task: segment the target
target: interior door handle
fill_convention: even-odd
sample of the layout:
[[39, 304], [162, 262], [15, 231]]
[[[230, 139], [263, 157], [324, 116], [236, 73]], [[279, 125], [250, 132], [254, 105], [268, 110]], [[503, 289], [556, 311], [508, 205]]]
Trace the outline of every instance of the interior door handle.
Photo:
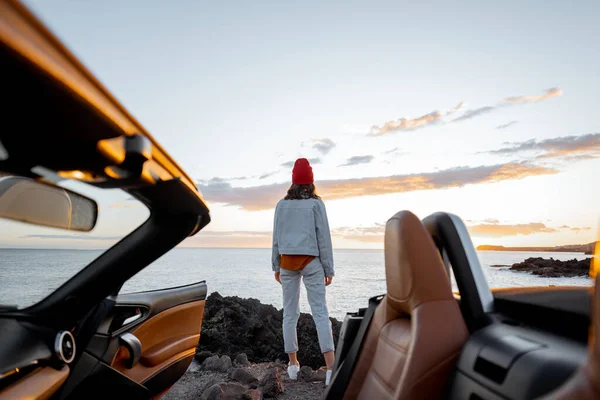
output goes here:
[[131, 333], [125, 333], [119, 336], [119, 342], [128, 349], [130, 354], [130, 358], [126, 362], [126, 366], [130, 369], [137, 364], [142, 354], [142, 344], [136, 336]]
[[142, 313], [140, 312], [128, 318], [123, 321], [122, 326], [125, 326], [141, 318], [142, 317]]

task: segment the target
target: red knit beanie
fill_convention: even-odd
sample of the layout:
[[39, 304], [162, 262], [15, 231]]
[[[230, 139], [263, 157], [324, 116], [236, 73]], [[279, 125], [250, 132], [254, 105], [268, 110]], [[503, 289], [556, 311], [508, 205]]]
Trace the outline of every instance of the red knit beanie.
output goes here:
[[314, 178], [312, 168], [309, 162], [306, 158], [300, 158], [296, 160], [292, 173], [292, 183], [298, 185], [305, 185], [314, 183]]

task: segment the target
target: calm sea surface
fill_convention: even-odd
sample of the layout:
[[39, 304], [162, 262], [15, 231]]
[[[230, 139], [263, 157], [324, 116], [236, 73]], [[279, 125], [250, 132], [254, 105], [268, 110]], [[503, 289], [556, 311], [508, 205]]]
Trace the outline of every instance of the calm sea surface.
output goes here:
[[[135, 276], [123, 286], [121, 293], [166, 288], [206, 280], [210, 292], [216, 291], [223, 295], [233, 295], [256, 298], [263, 302], [281, 309], [281, 286], [274, 280], [270, 267], [270, 249], [174, 249]], [[99, 255], [101, 251], [0, 249], [0, 304], [16, 304], [22, 307], [33, 304], [45, 297]], [[336, 275], [332, 285], [328, 287], [328, 301], [331, 315], [342, 319], [346, 312], [365, 306], [369, 297], [385, 292], [385, 282], [383, 260], [383, 252], [379, 250], [337, 250], [334, 255]], [[497, 287], [564, 285], [592, 285], [590, 278], [542, 278], [525, 273], [512, 272], [504, 268], [491, 268], [490, 265], [509, 265], [531, 257], [555, 258], [561, 260], [590, 257], [580, 253], [483, 252], [478, 253], [490, 286]], [[303, 290], [301, 299], [303, 312], [309, 312], [309, 307]]]

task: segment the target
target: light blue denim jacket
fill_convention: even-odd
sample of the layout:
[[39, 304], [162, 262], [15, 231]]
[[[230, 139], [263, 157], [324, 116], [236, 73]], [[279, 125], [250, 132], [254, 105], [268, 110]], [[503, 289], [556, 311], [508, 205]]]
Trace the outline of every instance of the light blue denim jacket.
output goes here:
[[275, 210], [272, 253], [272, 269], [277, 273], [280, 269], [280, 255], [307, 255], [319, 257], [326, 276], [334, 277], [334, 268], [331, 236], [325, 206], [321, 199], [304, 199], [302, 200], [280, 200]]

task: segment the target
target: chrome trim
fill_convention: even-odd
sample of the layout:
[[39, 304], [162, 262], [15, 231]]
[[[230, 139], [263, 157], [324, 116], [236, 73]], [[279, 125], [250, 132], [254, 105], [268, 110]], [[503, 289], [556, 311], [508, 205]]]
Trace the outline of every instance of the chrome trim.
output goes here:
[[128, 318], [124, 320], [122, 326], [125, 326], [139, 319], [143, 316], [142, 312], [139, 313]]
[[31, 362], [20, 367], [14, 368], [5, 372], [0, 374], [0, 380], [4, 379], [8, 377], [21, 372], [21, 370], [25, 369], [32, 366], [39, 364], [39, 360], [33, 360]]
[[[58, 357], [61, 361], [67, 364], [71, 363], [75, 357], [76, 351], [76, 345], [75, 340], [71, 332], [67, 331], [62, 331], [57, 334], [54, 345], [54, 350]], [[73, 346], [72, 355], [68, 360], [65, 356], [63, 346], [63, 340], [65, 336], [69, 336]]]
[[487, 313], [492, 312], [494, 307], [494, 301], [492, 293], [485, 277], [474, 246], [471, 239], [464, 222], [457, 216], [448, 212], [448, 214], [455, 227], [464, 249], [465, 253], [475, 284], [482, 307], [483, 311]]

